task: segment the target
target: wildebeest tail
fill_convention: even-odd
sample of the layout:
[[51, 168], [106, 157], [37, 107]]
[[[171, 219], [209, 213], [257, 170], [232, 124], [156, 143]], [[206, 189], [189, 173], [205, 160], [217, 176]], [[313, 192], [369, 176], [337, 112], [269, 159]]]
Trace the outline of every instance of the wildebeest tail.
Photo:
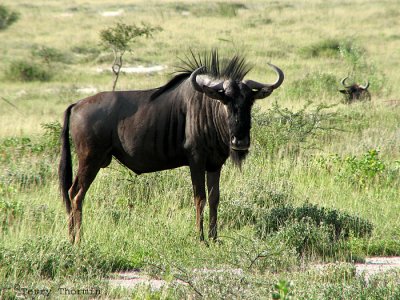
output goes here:
[[67, 213], [69, 214], [71, 210], [71, 202], [68, 191], [72, 185], [72, 177], [73, 175], [72, 170], [72, 166], [71, 149], [69, 135], [69, 122], [71, 110], [75, 104], [71, 104], [66, 110], [64, 114], [64, 122], [61, 135], [61, 157], [59, 165], [59, 179], [60, 189], [66, 208]]

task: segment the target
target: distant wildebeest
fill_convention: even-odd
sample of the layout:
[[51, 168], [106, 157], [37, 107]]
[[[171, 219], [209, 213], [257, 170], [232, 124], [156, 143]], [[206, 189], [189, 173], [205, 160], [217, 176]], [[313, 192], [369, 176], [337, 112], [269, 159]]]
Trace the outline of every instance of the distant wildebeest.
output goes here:
[[338, 90], [342, 93], [345, 94], [346, 99], [346, 103], [351, 103], [357, 100], [365, 100], [369, 101], [371, 100], [371, 96], [368, 90], [369, 85], [369, 81], [367, 81], [365, 85], [354, 84], [350, 85], [346, 85], [345, 82], [348, 78], [347, 76], [340, 81], [342, 85], [346, 88], [342, 90]]
[[[100, 169], [108, 166], [113, 157], [137, 174], [153, 172], [189, 165], [193, 189], [196, 212], [196, 225], [201, 240], [204, 240], [203, 225], [203, 212], [206, 202], [206, 187], [207, 185], [210, 210], [209, 231], [209, 239], [217, 239], [217, 212], [220, 195], [219, 186], [221, 169], [229, 156], [236, 165], [241, 164], [248, 152], [250, 145], [251, 109], [255, 100], [265, 98], [281, 85], [284, 79], [284, 73], [278, 67], [268, 64], [277, 74], [277, 80], [270, 85], [250, 80], [242, 80], [251, 69], [242, 57], [236, 56], [229, 60], [223, 61], [219, 59], [217, 51], [213, 51], [209, 54], [202, 56], [191, 53], [180, 73], [176, 74], [166, 85], [154, 89], [135, 91], [102, 92], [79, 101], [69, 106], [65, 112], [61, 139], [62, 143], [59, 170], [60, 187], [69, 217], [69, 235], [73, 243], [79, 242], [82, 217], [82, 206], [85, 195]], [[69, 133], [75, 146], [78, 162], [78, 170], [73, 182], [73, 178]]]

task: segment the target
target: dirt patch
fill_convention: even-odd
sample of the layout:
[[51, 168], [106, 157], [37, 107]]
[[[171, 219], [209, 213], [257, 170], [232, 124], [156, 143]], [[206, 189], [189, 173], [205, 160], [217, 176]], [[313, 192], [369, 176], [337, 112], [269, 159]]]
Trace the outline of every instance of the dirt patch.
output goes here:
[[396, 107], [400, 106], [400, 99], [390, 99], [392, 100], [387, 100], [383, 102], [388, 106]]
[[145, 284], [150, 285], [152, 289], [157, 290], [167, 283], [163, 280], [152, 279], [146, 275], [142, 274], [138, 271], [127, 271], [129, 272], [114, 273], [115, 278], [110, 279], [109, 282], [112, 287], [127, 288], [133, 288], [139, 285]]
[[97, 88], [93, 87], [80, 87], [82, 88], [78, 88], [75, 90], [79, 93], [86, 94], [93, 94], [98, 92]]
[[[132, 74], [147, 74], [160, 72], [166, 69], [168, 67], [161, 65], [155, 65], [153, 66], [149, 66], [123, 67], [121, 69], [121, 73]], [[111, 68], [103, 68], [99, 67], [95, 69], [97, 73], [108, 72], [112, 72]]]
[[359, 263], [355, 264], [356, 268], [356, 274], [359, 276], [364, 276], [367, 282], [371, 276], [379, 273], [394, 269], [400, 269], [400, 257], [371, 257], [366, 259], [365, 263]]
[[[134, 289], [140, 285], [145, 285], [149, 286], [153, 290], [160, 290], [167, 282], [161, 279], [155, 279], [136, 270], [136, 271], [121, 272], [112, 274], [112, 278], [108, 280], [111, 287], [118, 288]], [[378, 273], [385, 272], [389, 270], [396, 269], [400, 269], [400, 257], [371, 257], [366, 259], [365, 263], [355, 263], [357, 277], [358, 276], [364, 276], [365, 280], [368, 281], [370, 277]], [[186, 285], [188, 283], [178, 280], [175, 282]], [[239, 269], [235, 269], [234, 272], [243, 272]], [[323, 265], [318, 266], [323, 268]]]
[[[110, 286], [116, 288], [121, 288], [132, 289], [137, 287], [141, 285], [150, 286], [151, 290], [155, 291], [156, 290], [160, 290], [167, 282], [164, 280], [151, 278], [151, 277], [142, 273], [138, 270], [133, 271], [112, 273], [112, 277], [109, 281]], [[185, 285], [186, 283], [182, 281], [177, 280], [175, 281]]]
[[118, 10], [116, 11], [106, 11], [100, 12], [100, 15], [104, 17], [115, 17], [120, 16], [125, 12], [122, 10]]

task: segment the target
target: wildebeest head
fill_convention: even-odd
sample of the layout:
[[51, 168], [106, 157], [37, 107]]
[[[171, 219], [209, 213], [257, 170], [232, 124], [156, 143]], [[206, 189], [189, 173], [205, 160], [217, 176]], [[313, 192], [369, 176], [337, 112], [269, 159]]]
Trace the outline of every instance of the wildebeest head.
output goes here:
[[349, 78], [347, 77], [346, 77], [341, 80], [341, 84], [342, 84], [344, 88], [343, 90], [338, 90], [342, 93], [345, 94], [347, 103], [350, 103], [356, 100], [370, 100], [371, 96], [368, 90], [369, 85], [369, 81], [367, 81], [365, 85], [354, 84], [350, 85], [346, 85], [345, 81]]
[[230, 139], [231, 158], [236, 162], [242, 160], [247, 153], [250, 146], [251, 110], [255, 100], [265, 98], [270, 95], [273, 91], [281, 85], [284, 79], [284, 74], [279, 68], [271, 64], [269, 64], [275, 71], [278, 75], [277, 80], [271, 84], [266, 84], [250, 80], [235, 80], [231, 78], [227, 79], [214, 79], [208, 75], [201, 75], [205, 69], [201, 67], [193, 72], [190, 78], [192, 84], [195, 90], [208, 96], [208, 97], [219, 101], [225, 105], [227, 114]]

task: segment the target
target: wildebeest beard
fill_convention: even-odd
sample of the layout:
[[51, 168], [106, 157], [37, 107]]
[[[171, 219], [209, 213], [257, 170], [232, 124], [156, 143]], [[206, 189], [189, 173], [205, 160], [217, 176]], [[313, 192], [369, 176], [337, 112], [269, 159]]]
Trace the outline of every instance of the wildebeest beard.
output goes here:
[[232, 149], [230, 149], [230, 157], [234, 165], [240, 169], [241, 169], [242, 164], [246, 157], [249, 152], [248, 150], [241, 151], [237, 151]]

